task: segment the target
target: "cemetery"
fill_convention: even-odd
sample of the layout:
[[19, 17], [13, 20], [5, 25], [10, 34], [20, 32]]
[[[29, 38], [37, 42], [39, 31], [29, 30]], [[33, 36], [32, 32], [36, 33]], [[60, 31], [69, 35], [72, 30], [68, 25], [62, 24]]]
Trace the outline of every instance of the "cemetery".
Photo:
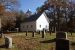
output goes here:
[[[12, 50], [61, 50], [59, 49], [64, 50], [62, 49], [67, 50], [75, 50], [75, 34], [74, 32], [71, 36], [71, 33], [66, 33], [68, 34], [64, 33], [65, 34], [58, 32], [60, 33], [57, 34], [61, 33], [60, 34], [61, 35], [56, 35], [56, 33], [51, 33], [51, 34], [50, 36], [49, 32], [44, 32], [44, 35], [42, 31], [40, 34], [35, 32], [19, 32], [21, 33], [17, 32], [19, 33], [14, 33], [6, 34], [2, 35], [5, 37], [0, 38], [0, 50], [9, 50], [7, 49]], [[27, 34], [27, 35], [26, 36], [26, 34]]]
[[38, 0], [40, 1], [36, 0], [0, 0], [0, 50], [75, 50], [75, 1], [73, 0]]

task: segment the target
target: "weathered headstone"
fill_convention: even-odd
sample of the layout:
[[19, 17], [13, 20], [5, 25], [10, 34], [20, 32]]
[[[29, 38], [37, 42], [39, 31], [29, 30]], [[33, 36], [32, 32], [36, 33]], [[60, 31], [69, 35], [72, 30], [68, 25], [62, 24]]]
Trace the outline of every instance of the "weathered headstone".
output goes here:
[[50, 25], [49, 30], [50, 36], [52, 33], [52, 27]]
[[56, 50], [69, 50], [69, 40], [67, 38], [67, 33], [63, 32], [57, 32], [56, 35]]
[[42, 38], [44, 38], [45, 33], [45, 29], [43, 29], [42, 34]]
[[63, 32], [57, 32], [56, 35], [56, 39], [67, 39], [67, 33]]
[[42, 38], [44, 38], [44, 32], [42, 30]]
[[33, 38], [35, 36], [35, 32], [33, 30], [32, 35]]
[[0, 36], [1, 39], [3, 37], [3, 33], [1, 31]]
[[3, 31], [1, 34], [1, 37], [3, 37]]
[[26, 31], [26, 37], [28, 32], [29, 31]]
[[69, 50], [70, 49], [69, 46], [69, 40], [63, 39], [57, 39], [56, 42], [56, 50]]
[[19, 28], [16, 28], [16, 31], [19, 32]]
[[39, 31], [39, 34], [41, 34], [41, 31]]
[[45, 29], [43, 29], [43, 33], [46, 34]]
[[12, 48], [12, 38], [10, 37], [5, 37], [5, 47], [8, 48]]

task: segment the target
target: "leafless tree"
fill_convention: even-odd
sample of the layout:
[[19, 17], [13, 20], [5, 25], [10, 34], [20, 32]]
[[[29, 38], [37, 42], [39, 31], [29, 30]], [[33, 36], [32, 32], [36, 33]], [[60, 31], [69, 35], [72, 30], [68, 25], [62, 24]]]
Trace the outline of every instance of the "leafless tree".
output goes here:
[[17, 14], [16, 14], [19, 9], [17, 8], [19, 8], [19, 4], [18, 0], [0, 0], [0, 16], [2, 23], [2, 27], [3, 27], [7, 28], [8, 25], [8, 29], [10, 27], [11, 27], [15, 26], [15, 22]]

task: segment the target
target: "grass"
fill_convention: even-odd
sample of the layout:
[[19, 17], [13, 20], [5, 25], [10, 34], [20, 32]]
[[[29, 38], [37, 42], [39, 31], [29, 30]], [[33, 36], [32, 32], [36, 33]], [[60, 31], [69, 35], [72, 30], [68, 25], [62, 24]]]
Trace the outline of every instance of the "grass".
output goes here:
[[[43, 38], [41, 38], [41, 34], [35, 33], [35, 37], [32, 37], [32, 33], [30, 32], [29, 31], [28, 36], [24, 35], [27, 33], [23, 32], [25, 33], [16, 33], [6, 34], [4, 35], [9, 36], [13, 38], [13, 45], [14, 47], [10, 49], [2, 48], [0, 48], [0, 50], [55, 50], [55, 42], [52, 41], [56, 36], [55, 32], [54, 34], [53, 32], [51, 36], [49, 33], [46, 33], [45, 37]], [[71, 50], [75, 50], [75, 33], [73, 33], [72, 37], [69, 32], [68, 34], [68, 38], [71, 42], [70, 47]], [[4, 38], [0, 38], [0, 44], [4, 44]]]

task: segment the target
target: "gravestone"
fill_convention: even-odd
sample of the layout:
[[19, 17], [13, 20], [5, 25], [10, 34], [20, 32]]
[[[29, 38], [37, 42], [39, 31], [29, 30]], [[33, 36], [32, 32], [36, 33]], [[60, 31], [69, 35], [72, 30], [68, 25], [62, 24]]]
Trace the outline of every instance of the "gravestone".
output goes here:
[[28, 32], [29, 31], [26, 31], [26, 37]]
[[44, 28], [43, 31], [44, 35], [46, 33]]
[[32, 35], [33, 38], [35, 36], [35, 32], [33, 30]]
[[1, 31], [0, 36], [1, 39], [3, 37], [3, 33]]
[[69, 50], [69, 40], [67, 38], [67, 33], [61, 32], [57, 32], [56, 35], [56, 50]]
[[16, 31], [19, 32], [19, 28], [16, 28]]
[[4, 36], [2, 31], [1, 36], [2, 38]]
[[42, 30], [42, 38], [44, 38], [44, 34]]
[[42, 34], [42, 38], [44, 38], [45, 33], [45, 29], [43, 29]]
[[39, 34], [41, 34], [41, 31], [39, 31]]
[[57, 32], [56, 35], [56, 39], [67, 39], [67, 33], [63, 32]]
[[10, 37], [5, 37], [5, 47], [8, 48], [12, 48], [12, 38]]
[[56, 50], [69, 50], [70, 48], [69, 49], [70, 44], [69, 46], [69, 40], [63, 39], [57, 39], [56, 42]]

